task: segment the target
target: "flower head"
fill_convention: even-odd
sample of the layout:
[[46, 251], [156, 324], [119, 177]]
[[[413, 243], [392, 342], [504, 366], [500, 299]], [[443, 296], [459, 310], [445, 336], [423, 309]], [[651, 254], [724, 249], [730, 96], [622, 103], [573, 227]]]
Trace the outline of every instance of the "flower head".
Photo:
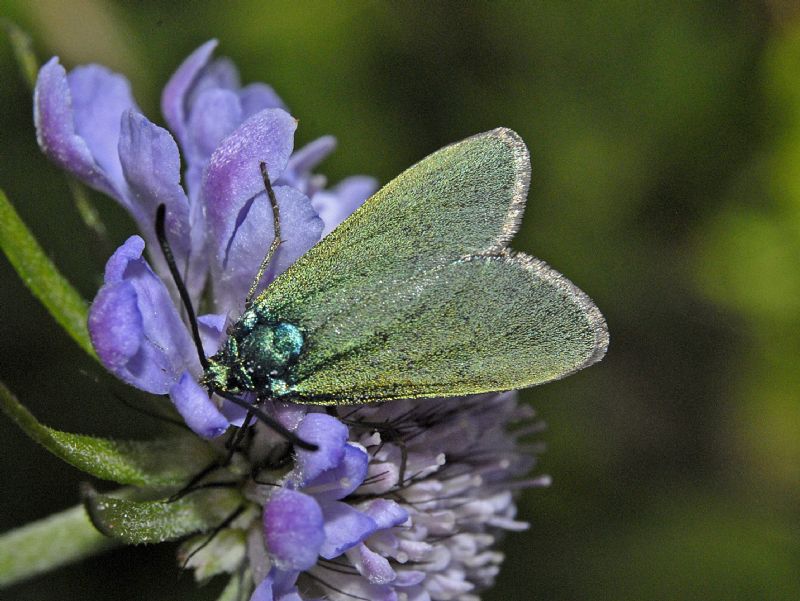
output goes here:
[[[406, 401], [339, 410], [339, 415], [349, 426], [326, 414], [310, 413], [303, 418], [297, 430], [321, 446], [320, 453], [299, 452], [295, 467], [279, 481], [255, 487], [251, 495], [264, 505], [264, 536], [250, 550], [253, 565], [260, 565], [264, 575], [253, 599], [368, 599], [376, 601], [478, 599], [477, 593], [493, 583], [504, 556], [493, 548], [502, 531], [527, 529], [527, 524], [516, 519], [515, 488], [547, 485], [548, 479], [521, 480], [534, 464], [534, 456], [521, 450], [518, 437], [531, 432], [531, 410], [518, 403], [513, 392], [427, 402]], [[518, 422], [527, 422], [527, 427], [511, 431]]]

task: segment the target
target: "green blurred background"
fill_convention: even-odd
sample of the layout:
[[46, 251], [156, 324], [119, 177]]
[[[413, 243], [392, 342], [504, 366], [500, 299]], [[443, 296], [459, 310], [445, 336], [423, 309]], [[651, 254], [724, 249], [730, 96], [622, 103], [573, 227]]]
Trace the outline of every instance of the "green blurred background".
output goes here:
[[[791, 2], [584, 0], [569, 2], [424, 3], [328, 2], [135, 2], [3, 0], [1, 11], [33, 34], [40, 58], [57, 54], [67, 66], [98, 61], [130, 77], [140, 106], [157, 122], [160, 88], [187, 53], [211, 36], [221, 39], [220, 53], [236, 60], [245, 80], [273, 84], [300, 120], [298, 144], [332, 132], [341, 146], [321, 169], [334, 181], [352, 173], [371, 173], [384, 182], [417, 159], [450, 142], [502, 124], [518, 131], [530, 146], [534, 173], [527, 214], [514, 246], [547, 260], [586, 290], [608, 317], [611, 348], [604, 362], [576, 376], [523, 393], [549, 425], [540, 470], [555, 477], [552, 488], [527, 492], [521, 500], [521, 516], [532, 523], [530, 532], [507, 537], [505, 570], [487, 599], [736, 600], [800, 600], [800, 56], [800, 15]], [[0, 376], [44, 422], [66, 429], [124, 436], [143, 435], [157, 427], [108, 396], [109, 381], [54, 324], [2, 258], [0, 265]], [[19, 77], [6, 39], [0, 46], [0, 182], [55, 261], [88, 299], [95, 293], [106, 252], [92, 242], [72, 205], [64, 179], [36, 150], [29, 92]], [[188, 574], [178, 579], [171, 545], [119, 551], [1, 593], [4, 600], [214, 599], [218, 585], [195, 590]], [[77, 503], [80, 474], [48, 455], [2, 418], [0, 425], [0, 530], [9, 528]], [[134, 228], [115, 205], [95, 198], [117, 244]]]

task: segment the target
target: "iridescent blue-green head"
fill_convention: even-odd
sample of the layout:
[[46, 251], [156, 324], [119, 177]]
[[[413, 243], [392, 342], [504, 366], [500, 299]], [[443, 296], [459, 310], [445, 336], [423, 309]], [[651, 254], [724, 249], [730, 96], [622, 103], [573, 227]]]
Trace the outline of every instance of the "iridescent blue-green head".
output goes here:
[[294, 367], [303, 348], [304, 340], [301, 330], [290, 322], [275, 320], [263, 311], [254, 307], [247, 310], [231, 329], [228, 338], [217, 354], [209, 359], [209, 364], [202, 378], [202, 382], [214, 389], [235, 393], [250, 391], [273, 397], [284, 396], [292, 392], [294, 381]]

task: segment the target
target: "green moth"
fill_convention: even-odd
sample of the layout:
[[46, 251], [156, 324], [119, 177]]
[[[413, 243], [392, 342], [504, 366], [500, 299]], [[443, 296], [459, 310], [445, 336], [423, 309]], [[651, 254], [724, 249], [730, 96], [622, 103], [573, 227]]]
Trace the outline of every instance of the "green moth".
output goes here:
[[406, 170], [364, 203], [356, 212], [273, 282], [246, 309], [219, 352], [207, 361], [203, 381], [212, 390], [228, 393], [255, 392], [259, 398], [273, 398], [305, 403], [334, 405], [406, 398], [454, 396], [522, 388], [560, 378], [602, 359], [609, 342], [605, 320], [591, 300], [569, 280], [539, 260], [507, 248], [519, 225], [529, 186], [531, 168], [528, 150], [517, 133], [500, 127], [443, 148]]

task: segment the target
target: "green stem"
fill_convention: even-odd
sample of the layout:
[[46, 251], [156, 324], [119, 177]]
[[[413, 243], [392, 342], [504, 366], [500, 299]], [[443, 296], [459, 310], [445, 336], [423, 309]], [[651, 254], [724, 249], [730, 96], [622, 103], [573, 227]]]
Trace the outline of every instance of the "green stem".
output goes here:
[[7, 586], [121, 545], [120, 541], [105, 536], [96, 530], [89, 519], [83, 506], [77, 506], [0, 535], [0, 589]]
[[93, 358], [97, 357], [90, 340], [87, 328], [88, 305], [84, 300], [52, 263], [2, 191], [0, 191], [0, 246], [19, 275], [34, 295], [41, 301], [56, 320], [79, 345]]

